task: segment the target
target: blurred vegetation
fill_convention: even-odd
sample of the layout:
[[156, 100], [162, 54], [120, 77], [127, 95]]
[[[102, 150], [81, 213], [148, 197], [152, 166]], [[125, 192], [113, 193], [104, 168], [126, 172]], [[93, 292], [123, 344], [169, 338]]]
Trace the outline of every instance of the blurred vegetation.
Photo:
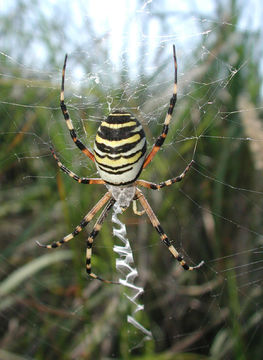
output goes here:
[[[242, 10], [239, 2], [228, 0], [228, 12], [219, 1], [212, 34], [201, 39], [193, 53], [195, 68], [190, 68], [191, 60], [177, 57], [180, 64], [189, 60], [187, 76], [180, 76], [180, 95], [166, 145], [143, 174], [144, 179], [160, 182], [180, 173], [194, 155], [195, 165], [182, 183], [158, 192], [145, 191], [148, 199], [168, 234], [190, 262], [195, 264], [203, 259], [207, 263], [199, 272], [184, 272], [172, 258], [145, 217], [136, 217], [130, 209], [120, 217], [127, 226], [139, 273], [139, 283], [146, 289], [141, 302], [145, 303], [145, 311], [136, 318], [153, 332], [154, 340], [140, 344], [143, 336], [127, 323], [126, 318], [132, 310], [124, 294], [128, 290], [117, 286], [109, 286], [85, 279], [85, 233], [81, 234], [67, 246], [50, 252], [36, 246], [35, 241], [50, 243], [69, 233], [102, 195], [106, 188], [79, 185], [59, 171], [49, 151], [49, 142], [53, 144], [64, 164], [81, 176], [96, 176], [95, 168], [72, 144], [59, 108], [59, 85], [65, 43], [71, 50], [66, 85], [66, 98], [78, 135], [91, 147], [100, 120], [107, 115], [109, 98], [115, 99], [111, 106], [129, 107], [143, 123], [150, 143], [160, 132], [171, 90], [171, 55], [156, 65], [154, 74], [147, 75], [142, 65], [137, 82], [131, 80], [127, 62], [124, 72], [105, 71], [111, 66], [105, 44], [96, 37], [88, 20], [86, 26], [91, 35], [88, 47], [94, 50], [84, 59], [79, 37], [75, 44], [62, 30], [67, 9], [62, 10], [60, 18], [45, 17], [38, 1], [18, 1], [13, 10], [1, 15], [2, 32], [1, 79], [1, 118], [0, 191], [1, 261], [0, 304], [1, 322], [0, 359], [148, 359], [169, 360], [222, 359], [259, 359], [262, 352], [262, 298], [260, 254], [251, 250], [262, 245], [261, 233], [262, 193], [260, 147], [254, 148], [246, 138], [262, 139], [259, 108], [261, 79], [259, 71], [261, 53], [258, 49], [262, 34], [240, 29]], [[116, 278], [111, 220], [109, 216], [95, 244], [92, 262], [95, 272], [106, 278]], [[83, 81], [76, 93], [84, 94], [81, 100], [71, 97], [75, 89], [70, 79], [75, 65], [80, 63], [87, 74], [102, 66], [107, 86]], [[47, 55], [37, 66], [29, 60], [32, 43], [40, 41]], [[38, 29], [31, 34], [26, 19], [36, 13], [31, 25]], [[165, 32], [166, 16], [155, 15]], [[209, 21], [214, 19], [200, 23], [200, 29], [205, 35]], [[18, 61], [11, 61], [3, 52]], [[40, 71], [31, 72], [32, 65]], [[241, 189], [257, 189], [250, 192]]]

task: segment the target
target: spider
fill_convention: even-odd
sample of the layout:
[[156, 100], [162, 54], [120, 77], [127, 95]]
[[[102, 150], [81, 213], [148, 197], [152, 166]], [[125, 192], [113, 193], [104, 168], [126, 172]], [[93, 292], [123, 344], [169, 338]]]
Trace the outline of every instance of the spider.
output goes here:
[[[60, 106], [65, 120], [71, 136], [76, 145], [89, 159], [95, 163], [99, 174], [101, 178], [92, 178], [80, 177], [64, 166], [59, 159], [52, 147], [50, 148], [53, 156], [56, 161], [59, 168], [73, 179], [82, 184], [101, 184], [105, 185], [108, 191], [84, 217], [78, 226], [69, 234], [58, 241], [47, 245], [37, 244], [48, 249], [60, 247], [63, 244], [70, 241], [84, 229], [100, 209], [104, 207], [93, 228], [86, 242], [86, 269], [88, 276], [106, 283], [115, 283], [117, 282], [103, 279], [91, 271], [91, 261], [93, 241], [98, 234], [107, 215], [116, 202], [125, 211], [132, 201], [134, 214], [141, 215], [146, 212], [153, 226], [157, 231], [161, 240], [168, 248], [174, 257], [185, 270], [193, 270], [199, 268], [203, 265], [203, 261], [196, 266], [189, 266], [171, 243], [161, 226], [159, 221], [153, 211], [145, 197], [138, 186], [140, 186], [154, 190], [158, 190], [171, 185], [182, 180], [193, 164], [193, 160], [189, 163], [183, 172], [178, 176], [157, 184], [143, 180], [137, 180], [141, 172], [152, 160], [163, 144], [167, 135], [173, 111], [177, 98], [177, 63], [175, 49], [173, 44], [174, 76], [174, 87], [173, 92], [163, 126], [162, 133], [157, 139], [150, 152], [146, 156], [146, 139], [144, 131], [139, 121], [129, 112], [117, 110], [109, 114], [106, 120], [102, 121], [97, 132], [94, 144], [94, 153], [89, 150], [81, 141], [77, 136], [64, 100], [64, 90], [65, 74], [67, 58], [66, 54], [62, 74], [62, 78], [60, 98]], [[142, 211], [137, 211], [136, 201], [139, 201], [143, 209]]]

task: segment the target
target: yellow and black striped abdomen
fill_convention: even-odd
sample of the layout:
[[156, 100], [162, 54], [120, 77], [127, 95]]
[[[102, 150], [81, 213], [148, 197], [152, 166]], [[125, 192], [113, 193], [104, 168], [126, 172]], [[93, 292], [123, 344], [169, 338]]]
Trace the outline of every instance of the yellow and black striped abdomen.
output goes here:
[[141, 172], [146, 153], [146, 139], [144, 131], [139, 121], [134, 118], [131, 114], [117, 111], [108, 116], [106, 120], [101, 123], [96, 136], [94, 145], [95, 161], [101, 178], [109, 184], [116, 185], [126, 185], [135, 181]]

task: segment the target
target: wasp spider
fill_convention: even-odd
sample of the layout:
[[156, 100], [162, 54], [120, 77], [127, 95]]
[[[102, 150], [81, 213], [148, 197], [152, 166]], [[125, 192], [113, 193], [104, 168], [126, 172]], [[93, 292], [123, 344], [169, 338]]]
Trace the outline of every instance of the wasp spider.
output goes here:
[[[100, 125], [96, 135], [94, 146], [94, 153], [89, 150], [78, 138], [76, 134], [64, 100], [64, 85], [67, 56], [65, 58], [62, 75], [62, 81], [60, 99], [60, 103], [61, 109], [71, 136], [76, 145], [91, 161], [95, 162], [100, 178], [81, 178], [63, 165], [52, 148], [51, 151], [57, 163], [58, 167], [76, 181], [82, 184], [102, 184], [106, 186], [108, 191], [88, 213], [82, 220], [78, 226], [69, 234], [58, 241], [48, 245], [37, 244], [49, 249], [58, 247], [72, 239], [84, 229], [100, 209], [104, 207], [89, 236], [86, 242], [86, 271], [89, 276], [107, 283], [113, 283], [113, 281], [105, 280], [95, 274], [91, 270], [91, 258], [93, 241], [100, 231], [102, 224], [111, 208], [116, 202], [124, 211], [133, 201], [133, 211], [138, 215], [142, 215], [145, 211], [152, 224], [157, 231], [162, 241], [168, 248], [172, 254], [185, 270], [193, 270], [200, 267], [203, 263], [193, 267], [188, 265], [174, 247], [162, 228], [157, 218], [143, 194], [137, 187], [140, 186], [154, 190], [158, 190], [164, 187], [169, 186], [183, 179], [193, 163], [193, 161], [190, 162], [182, 173], [178, 176], [158, 184], [142, 180], [137, 180], [142, 170], [149, 164], [164, 142], [167, 135], [173, 111], [177, 97], [177, 64], [175, 50], [175, 46], [173, 46], [173, 54], [175, 74], [174, 79], [174, 88], [161, 134], [157, 139], [150, 152], [146, 156], [146, 139], [144, 131], [139, 121], [131, 114], [124, 111], [113, 111]], [[144, 211], [138, 211], [135, 204], [138, 199]]]

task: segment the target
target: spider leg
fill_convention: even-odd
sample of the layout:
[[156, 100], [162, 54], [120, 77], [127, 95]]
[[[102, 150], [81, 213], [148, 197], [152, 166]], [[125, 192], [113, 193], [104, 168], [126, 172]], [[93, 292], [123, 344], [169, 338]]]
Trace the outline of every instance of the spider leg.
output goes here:
[[187, 166], [183, 172], [178, 176], [174, 178], [167, 180], [158, 184], [157, 184], [143, 180], [138, 180], [135, 182], [135, 186], [142, 186], [151, 189], [155, 190], [159, 190], [164, 187], [169, 186], [177, 182], [179, 182], [184, 178], [186, 174], [189, 170], [192, 165], [193, 165], [194, 161], [193, 159]]
[[79, 183], [86, 184], [105, 184], [105, 181], [99, 178], [92, 178], [80, 177], [70, 170], [63, 165], [57, 156], [53, 148], [51, 146], [50, 149], [53, 156], [56, 161], [59, 168], [69, 176], [75, 180]]
[[103, 210], [95, 224], [93, 229], [90, 234], [87, 241], [86, 256], [86, 269], [88, 276], [101, 281], [105, 283], [114, 284], [120, 284], [119, 282], [109, 281], [111, 280], [106, 280], [100, 277], [91, 271], [92, 246], [95, 238], [98, 234], [107, 215], [109, 211], [112, 207], [116, 201], [114, 199], [110, 199], [110, 200]]
[[169, 125], [171, 120], [174, 107], [176, 103], [177, 97], [177, 63], [175, 50], [175, 46], [173, 44], [173, 50], [174, 68], [175, 72], [174, 79], [174, 88], [172, 97], [170, 98], [170, 102], [168, 110], [165, 119], [161, 135], [158, 137], [152, 149], [148, 155], [147, 156], [144, 162], [143, 167], [144, 168], [151, 162], [153, 158], [159, 150], [160, 148], [163, 144], [167, 135], [169, 129]]
[[138, 200], [133, 200], [133, 210], [134, 214], [135, 214], [139, 216], [143, 215], [145, 212], [145, 210], [138, 210], [137, 207], [137, 203], [136, 201]]
[[73, 230], [73, 232], [64, 237], [60, 240], [47, 245], [44, 245], [38, 242], [37, 243], [39, 246], [50, 249], [59, 247], [63, 244], [70, 241], [71, 240], [83, 230], [83, 228], [87, 226], [88, 224], [96, 214], [111, 197], [111, 196], [110, 192], [107, 192], [97, 203], [82, 220], [80, 224]]
[[82, 142], [78, 139], [75, 131], [68, 111], [66, 105], [64, 101], [64, 90], [65, 74], [67, 58], [67, 54], [65, 57], [62, 74], [61, 92], [60, 95], [60, 106], [65, 120], [71, 136], [74, 142], [79, 149], [87, 156], [93, 161], [94, 161], [94, 157], [93, 153], [89, 150], [87, 148]]
[[204, 263], [202, 260], [198, 265], [193, 267], [188, 265], [183, 259], [183, 257], [179, 254], [175, 248], [171, 243], [167, 236], [164, 232], [161, 226], [159, 221], [153, 211], [148, 202], [142, 193], [139, 189], [136, 189], [136, 193], [135, 194], [140, 202], [142, 206], [145, 210], [152, 224], [157, 231], [160, 236], [162, 242], [167, 246], [169, 250], [175, 258], [185, 270], [189, 270], [192, 271], [192, 270], [200, 268]]

